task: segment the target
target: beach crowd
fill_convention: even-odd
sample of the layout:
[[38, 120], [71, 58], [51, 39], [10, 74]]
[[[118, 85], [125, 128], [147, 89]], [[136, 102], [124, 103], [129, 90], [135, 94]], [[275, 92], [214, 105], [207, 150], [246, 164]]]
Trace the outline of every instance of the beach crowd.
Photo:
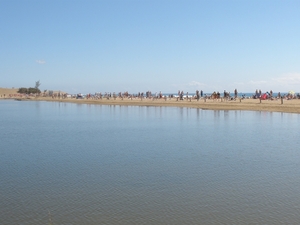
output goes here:
[[102, 93], [100, 92], [85, 94], [77, 93], [79, 94], [70, 94], [62, 92], [55, 92], [51, 91], [38, 94], [10, 94], [5, 97], [12, 98], [19, 98], [42, 97], [50, 97], [54, 99], [76, 98], [77, 99], [124, 99], [153, 99], [151, 100], [160, 99], [170, 99], [175, 98], [178, 100], [187, 100], [196, 99], [197, 101], [201, 99], [222, 99], [230, 101], [230, 100], [243, 99], [247, 98], [249, 99], [274, 100], [283, 98], [288, 100], [295, 99], [300, 99], [300, 93], [296, 94], [295, 92], [291, 91], [287, 93], [282, 94], [279, 92], [274, 94], [272, 90], [265, 92], [260, 91], [262, 90], [257, 90], [252, 94], [239, 94], [236, 88], [232, 94], [224, 90], [222, 94], [218, 91], [214, 91], [213, 93], [204, 93], [203, 90], [197, 90], [193, 93], [186, 92], [178, 90], [177, 94], [165, 94], [161, 92], [162, 91], [153, 93], [151, 91], [141, 92], [134, 94], [127, 92], [106, 92]]

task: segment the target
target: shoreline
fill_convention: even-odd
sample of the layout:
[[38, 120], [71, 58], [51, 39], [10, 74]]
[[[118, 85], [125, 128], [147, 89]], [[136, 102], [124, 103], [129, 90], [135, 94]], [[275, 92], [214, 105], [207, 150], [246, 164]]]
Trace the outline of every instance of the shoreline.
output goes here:
[[281, 99], [267, 100], [254, 99], [250, 98], [243, 99], [237, 98], [236, 100], [212, 99], [206, 99], [202, 98], [198, 101], [195, 99], [191, 99], [177, 100], [177, 98], [163, 98], [159, 99], [153, 98], [150, 99], [146, 98], [140, 99], [142, 98], [121, 98], [117, 97], [116, 99], [112, 98], [92, 99], [60, 98], [44, 97], [41, 96], [37, 97], [26, 97], [17, 93], [18, 89], [0, 88], [0, 100], [7, 100], [32, 101], [42, 101], [59, 102], [81, 104], [108, 105], [131, 106], [161, 107], [175, 107], [196, 108], [204, 110], [232, 110], [255, 111], [280, 112], [283, 113], [293, 113], [300, 114], [300, 99], [294, 99], [290, 100], [284, 99], [281, 103]]
[[177, 98], [157, 99], [142, 99], [138, 98], [128, 99], [115, 98], [105, 99], [107, 98], [99, 99], [81, 99], [67, 98], [63, 99], [47, 97], [33, 97], [25, 98], [15, 97], [13, 98], [2, 98], [3, 100], [7, 99], [23, 101], [41, 101], [58, 102], [69, 103], [82, 104], [105, 105], [134, 106], [159, 107], [175, 107], [196, 108], [204, 110], [232, 110], [255, 111], [282, 112], [283, 113], [295, 113], [300, 114], [300, 100], [296, 99], [288, 100], [284, 99], [282, 105], [280, 99], [274, 100], [269, 100], [249, 99], [240, 99], [225, 101], [222, 99], [215, 100], [211, 99], [200, 99], [198, 102], [196, 99], [182, 100], [177, 100]]

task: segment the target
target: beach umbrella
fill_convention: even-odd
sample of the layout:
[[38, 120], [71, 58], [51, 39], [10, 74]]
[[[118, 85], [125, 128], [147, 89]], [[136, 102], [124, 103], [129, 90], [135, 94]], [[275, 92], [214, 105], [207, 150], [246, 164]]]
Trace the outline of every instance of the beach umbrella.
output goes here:
[[295, 95], [295, 91], [292, 90], [290, 91], [289, 92], [290, 95]]

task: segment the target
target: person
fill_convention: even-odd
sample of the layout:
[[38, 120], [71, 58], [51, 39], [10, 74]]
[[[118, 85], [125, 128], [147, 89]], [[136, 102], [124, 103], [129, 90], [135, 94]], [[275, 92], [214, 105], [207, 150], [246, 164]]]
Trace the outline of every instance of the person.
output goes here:
[[198, 102], [200, 97], [199, 95], [199, 92], [200, 91], [196, 90], [196, 97]]
[[237, 98], [238, 93], [236, 88], [234, 91], [235, 98]]

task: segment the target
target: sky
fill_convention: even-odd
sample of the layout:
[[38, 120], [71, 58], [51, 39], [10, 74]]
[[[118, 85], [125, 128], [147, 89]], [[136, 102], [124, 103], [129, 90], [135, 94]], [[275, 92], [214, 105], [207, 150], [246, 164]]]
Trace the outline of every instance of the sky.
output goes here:
[[9, 88], [34, 87], [37, 80], [41, 82], [40, 90], [58, 90], [70, 93], [121, 92], [127, 91], [133, 93], [150, 91], [168, 93], [176, 93], [180, 90], [191, 93], [201, 89], [206, 93], [225, 90], [233, 93], [235, 88], [240, 93], [254, 93], [256, 89], [277, 92], [300, 91], [300, 0], [293, 0], [147, 0], [0, 0], [0, 87]]

